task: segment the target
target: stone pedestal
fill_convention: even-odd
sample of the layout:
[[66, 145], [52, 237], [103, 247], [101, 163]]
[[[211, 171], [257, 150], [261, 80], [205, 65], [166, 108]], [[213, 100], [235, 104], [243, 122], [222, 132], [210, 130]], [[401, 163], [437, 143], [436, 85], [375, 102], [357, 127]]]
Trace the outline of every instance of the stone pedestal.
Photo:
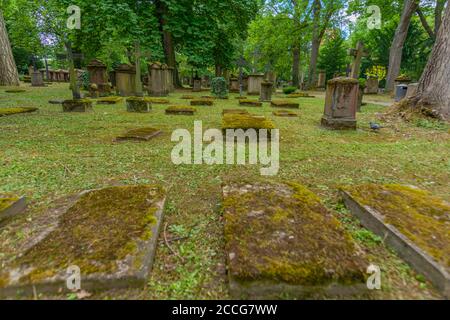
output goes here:
[[248, 95], [260, 95], [261, 91], [261, 83], [262, 83], [264, 79], [264, 75], [260, 74], [253, 74], [248, 76]]
[[150, 95], [154, 97], [158, 97], [167, 96], [166, 84], [165, 79], [166, 81], [166, 78], [163, 73], [166, 71], [162, 69], [162, 67], [161, 63], [156, 62], [150, 65], [149, 66], [149, 73], [150, 73], [148, 90]]
[[240, 88], [239, 79], [237, 78], [231, 78], [230, 81], [230, 90], [228, 91], [233, 92], [235, 93], [240, 92]]
[[202, 81], [201, 79], [194, 79], [193, 82], [193, 90], [191, 91], [195, 92], [199, 92], [201, 91], [201, 87]]
[[261, 83], [261, 87], [260, 100], [262, 102], [269, 102], [272, 100], [273, 84], [274, 83], [270, 82], [265, 81]]
[[356, 129], [356, 112], [358, 103], [359, 81], [356, 79], [344, 77], [329, 80], [327, 88], [324, 115], [321, 122], [323, 126], [332, 129]]
[[326, 73], [324, 72], [319, 72], [318, 77], [317, 88], [324, 89], [325, 89], [326, 83]]
[[94, 59], [88, 64], [87, 68], [89, 75], [90, 83], [91, 85], [95, 84], [97, 87], [99, 94], [101, 95], [105, 93], [110, 93], [107, 74], [107, 67], [100, 60]]
[[131, 96], [135, 95], [136, 88], [135, 81], [136, 72], [135, 68], [131, 65], [125, 64], [121, 64], [115, 69], [116, 87], [117, 94], [121, 96]]
[[151, 108], [151, 102], [150, 102], [142, 97], [131, 97], [126, 100], [127, 110], [129, 112], [143, 113], [147, 113], [150, 112]]
[[41, 72], [37, 71], [33, 71], [31, 74], [31, 85], [34, 87], [42, 87], [46, 85], [44, 84]]
[[366, 80], [366, 84], [365, 93], [368, 94], [378, 94], [379, 86], [379, 82], [377, 78], [369, 78]]

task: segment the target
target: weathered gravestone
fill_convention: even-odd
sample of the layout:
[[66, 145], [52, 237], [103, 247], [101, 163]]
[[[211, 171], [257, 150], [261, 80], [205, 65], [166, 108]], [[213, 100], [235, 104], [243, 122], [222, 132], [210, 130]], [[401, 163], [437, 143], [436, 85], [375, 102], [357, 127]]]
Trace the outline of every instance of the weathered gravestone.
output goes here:
[[194, 115], [197, 111], [196, 109], [189, 106], [169, 106], [165, 111], [166, 114], [169, 115]]
[[418, 83], [412, 83], [408, 85], [407, 93], [405, 98], [410, 98], [416, 95], [418, 87]]
[[268, 81], [264, 81], [261, 83], [261, 87], [260, 100], [262, 102], [270, 102], [272, 99], [272, 95], [274, 83]]
[[320, 73], [319, 71], [318, 77], [317, 88], [321, 89], [325, 89], [326, 85], [326, 73], [322, 71]]
[[147, 185], [113, 187], [83, 192], [67, 201], [67, 204], [54, 210], [52, 214], [56, 220], [43, 232], [30, 241], [30, 247], [19, 257], [0, 270], [0, 295], [14, 297], [19, 291], [28, 294], [35, 292], [61, 293], [68, 291], [67, 284], [69, 266], [78, 266], [81, 276], [81, 289], [89, 292], [110, 289], [143, 286], [147, 283], [154, 257], [161, 223], [163, 219], [163, 211], [166, 194], [164, 189], [159, 186]]
[[162, 67], [161, 63], [157, 62], [156, 62], [149, 65], [150, 80], [149, 83], [149, 93], [151, 96], [158, 97], [167, 96], [167, 91], [166, 86], [165, 77], [163, 73], [165, 72], [162, 68]]
[[236, 93], [240, 92], [240, 88], [239, 79], [237, 78], [232, 77], [231, 79], [230, 77], [230, 92]]
[[0, 196], [0, 222], [5, 219], [15, 216], [22, 213], [26, 208], [27, 204], [26, 203], [26, 198], [24, 197], [12, 197], [1, 195]]
[[335, 217], [322, 204], [318, 197], [303, 186], [296, 184], [234, 184], [223, 187], [223, 203], [225, 227], [225, 246], [228, 268], [229, 287], [232, 297], [236, 299], [271, 299], [283, 297], [296, 298], [314, 297], [337, 298], [347, 298], [357, 294], [367, 293], [365, 271], [368, 266], [362, 258], [350, 236]]
[[121, 64], [115, 68], [115, 72], [116, 90], [118, 95], [123, 96], [132, 96], [136, 94], [136, 70], [134, 66], [127, 64]]
[[198, 74], [193, 80], [193, 87], [192, 91], [195, 92], [200, 92], [202, 89], [202, 82], [201, 78], [198, 77]]
[[252, 74], [248, 76], [248, 87], [247, 92], [248, 90], [248, 95], [260, 95], [261, 91], [261, 83], [262, 83], [264, 79], [264, 75], [262, 74]]
[[87, 65], [87, 69], [89, 74], [90, 83], [95, 84], [100, 95], [110, 94], [111, 90], [111, 87], [108, 82], [107, 68], [105, 64], [99, 60], [94, 59]]
[[126, 99], [127, 111], [130, 112], [142, 113], [146, 113], [150, 112], [151, 108], [151, 102], [147, 100], [143, 97], [131, 97]]
[[340, 78], [336, 78], [328, 81], [325, 104], [324, 115], [321, 122], [323, 126], [332, 129], [356, 129], [356, 113], [358, 104], [359, 82], [357, 79], [342, 77]]
[[368, 94], [378, 94], [379, 88], [379, 82], [378, 78], [370, 77], [366, 80], [366, 84], [365, 93]]
[[450, 234], [449, 230], [450, 220], [450, 204], [441, 199], [433, 196], [428, 192], [411, 186], [393, 185], [376, 185], [370, 184], [360, 186], [344, 187], [341, 192], [347, 206], [361, 221], [362, 225], [377, 234], [417, 271], [430, 280], [443, 294], [446, 298], [450, 298]]

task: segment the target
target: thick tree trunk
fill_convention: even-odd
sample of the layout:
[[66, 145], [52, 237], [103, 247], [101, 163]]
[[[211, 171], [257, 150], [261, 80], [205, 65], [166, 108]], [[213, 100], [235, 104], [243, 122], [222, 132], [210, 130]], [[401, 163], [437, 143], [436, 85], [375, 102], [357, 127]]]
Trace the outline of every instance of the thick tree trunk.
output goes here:
[[297, 46], [293, 48], [293, 59], [292, 78], [292, 85], [298, 88], [300, 84], [299, 82], [299, 78], [300, 60], [300, 50]]
[[2, 11], [0, 9], [0, 86], [18, 86], [20, 85], [18, 73], [10, 44]]
[[445, 6], [445, 2], [446, 4], [447, 0], [437, 0], [437, 1], [435, 9], [435, 28], [434, 33], [437, 34], [441, 25], [442, 21], [442, 14], [444, 10]]
[[437, 38], [427, 65], [419, 83], [416, 95], [409, 100], [409, 104], [416, 109], [420, 108], [422, 112], [425, 112], [429, 115], [438, 117], [446, 120], [450, 120], [450, 6], [447, 6], [442, 22], [438, 32]]
[[166, 23], [166, 19], [165, 17], [167, 13], [167, 8], [164, 2], [160, 0], [155, 1], [156, 11], [159, 23], [159, 28], [161, 35], [161, 39], [165, 57], [168, 66], [174, 68], [173, 78], [173, 82], [176, 88], [181, 88], [181, 83], [179, 79], [179, 75], [176, 60], [175, 50], [173, 38], [171, 32], [165, 29]]
[[316, 75], [317, 63], [319, 51], [321, 41], [320, 32], [321, 34], [320, 27], [320, 23], [321, 3], [319, 0], [315, 0], [313, 6], [313, 28], [311, 52], [309, 68], [308, 79], [308, 89], [315, 85], [316, 81]]
[[394, 88], [395, 79], [399, 76], [402, 61], [402, 57], [403, 49], [412, 17], [416, 11], [418, 7], [418, 0], [405, 0], [404, 6], [400, 21], [395, 34], [390, 51], [389, 67], [386, 82], [386, 90], [391, 92]]

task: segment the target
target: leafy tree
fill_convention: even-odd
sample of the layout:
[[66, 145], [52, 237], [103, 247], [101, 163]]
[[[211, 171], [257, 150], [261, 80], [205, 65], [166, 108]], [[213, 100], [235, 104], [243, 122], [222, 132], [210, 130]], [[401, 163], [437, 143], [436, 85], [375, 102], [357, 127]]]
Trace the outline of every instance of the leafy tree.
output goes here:
[[325, 42], [320, 51], [318, 63], [318, 67], [326, 72], [327, 79], [332, 79], [336, 73], [345, 72], [347, 65], [348, 61], [347, 46], [344, 38], [341, 31], [337, 29], [331, 31], [327, 34]]

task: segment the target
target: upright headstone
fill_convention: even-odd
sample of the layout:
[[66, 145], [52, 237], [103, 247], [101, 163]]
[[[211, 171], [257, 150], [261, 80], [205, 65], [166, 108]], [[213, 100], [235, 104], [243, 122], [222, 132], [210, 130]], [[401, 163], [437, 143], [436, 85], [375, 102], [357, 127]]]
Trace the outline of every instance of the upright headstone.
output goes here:
[[233, 93], [240, 92], [240, 88], [239, 79], [234, 77], [230, 78], [230, 92], [235, 92]]
[[267, 81], [263, 81], [261, 84], [261, 88], [260, 101], [263, 102], [269, 102], [272, 100], [273, 84], [272, 82]]
[[99, 60], [95, 59], [88, 64], [87, 68], [89, 75], [90, 83], [96, 85], [98, 90], [99, 94], [110, 92], [110, 86], [108, 82], [107, 73], [107, 68], [105, 64]]
[[261, 91], [261, 83], [262, 83], [264, 79], [264, 75], [262, 74], [252, 74], [248, 76], [248, 95], [260, 95]]
[[166, 92], [164, 79], [162, 67], [161, 63], [157, 62], [155, 62], [149, 65], [149, 71], [150, 75], [149, 80], [149, 85], [148, 87], [150, 96], [159, 97], [166, 96], [167, 94]]
[[318, 77], [317, 88], [324, 89], [325, 89], [326, 85], [326, 72], [322, 71], [320, 73], [319, 71]]
[[116, 90], [118, 95], [123, 96], [131, 96], [135, 95], [136, 88], [135, 79], [136, 70], [135, 70], [134, 66], [127, 64], [121, 64], [115, 69], [116, 75]]
[[366, 86], [365, 93], [368, 94], [378, 94], [379, 86], [379, 82], [378, 78], [374, 77], [369, 77], [366, 81]]
[[326, 96], [324, 115], [322, 119], [322, 126], [332, 129], [356, 129], [356, 114], [358, 102], [359, 81], [353, 78], [341, 77], [328, 81]]
[[191, 91], [196, 92], [200, 92], [201, 90], [202, 82], [201, 78], [197, 75], [195, 78], [194, 76], [193, 83], [193, 90]]
[[41, 87], [45, 86], [44, 81], [43, 83], [42, 73], [39, 71], [33, 71], [31, 74], [31, 85], [34, 87]]

